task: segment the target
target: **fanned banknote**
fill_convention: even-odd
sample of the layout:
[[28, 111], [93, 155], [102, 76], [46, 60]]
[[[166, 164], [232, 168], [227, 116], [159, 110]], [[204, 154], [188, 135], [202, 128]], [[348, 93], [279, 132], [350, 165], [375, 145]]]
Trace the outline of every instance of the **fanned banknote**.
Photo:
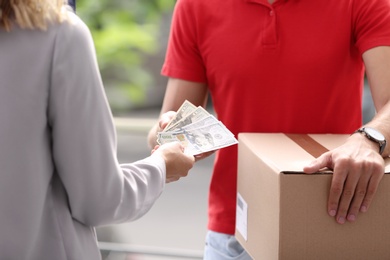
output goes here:
[[[164, 130], [164, 132], [173, 131], [171, 130], [179, 129], [182, 127], [198, 121], [210, 115], [203, 107], [195, 107], [195, 109], [186, 114], [178, 121], [172, 125], [169, 126], [169, 124]], [[190, 109], [186, 110], [189, 111]]]
[[[196, 107], [186, 100], [178, 111], [179, 116], [177, 121], [176, 117], [172, 119], [173, 124], [170, 123], [163, 131], [157, 134], [157, 140], [160, 145], [170, 142], [177, 141], [183, 142], [185, 148], [185, 152], [189, 154], [195, 155], [219, 149], [239, 143], [234, 136], [226, 127], [225, 125], [201, 107]], [[179, 110], [185, 107], [185, 112]]]
[[169, 129], [179, 121], [196, 109], [197, 107], [190, 102], [186, 100], [185, 100], [177, 112], [175, 117], [171, 119], [171, 120], [165, 128], [166, 129], [168, 130]]

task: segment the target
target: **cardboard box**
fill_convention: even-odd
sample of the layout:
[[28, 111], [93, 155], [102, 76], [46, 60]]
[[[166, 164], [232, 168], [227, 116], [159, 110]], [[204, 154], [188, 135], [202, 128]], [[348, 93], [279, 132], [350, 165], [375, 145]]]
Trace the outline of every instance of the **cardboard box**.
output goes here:
[[[238, 188], [236, 234], [238, 240], [252, 257], [257, 260], [273, 260], [277, 259], [290, 260], [386, 260], [390, 259], [390, 175], [385, 175], [381, 182], [372, 204], [368, 212], [359, 214], [355, 223], [348, 222], [342, 225], [336, 223], [335, 219], [327, 215], [327, 202], [332, 175], [331, 171], [307, 175], [302, 172], [303, 167], [324, 151], [332, 149], [342, 144], [349, 135], [299, 135], [242, 133], [239, 137], [238, 154]], [[390, 172], [387, 165], [386, 173]]]

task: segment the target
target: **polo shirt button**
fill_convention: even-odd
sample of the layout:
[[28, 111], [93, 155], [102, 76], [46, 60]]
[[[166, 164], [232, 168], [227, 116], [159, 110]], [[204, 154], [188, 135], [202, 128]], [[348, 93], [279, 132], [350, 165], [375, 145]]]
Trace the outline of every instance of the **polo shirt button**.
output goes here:
[[274, 11], [272, 9], [269, 13], [270, 16], [273, 16], [274, 15]]

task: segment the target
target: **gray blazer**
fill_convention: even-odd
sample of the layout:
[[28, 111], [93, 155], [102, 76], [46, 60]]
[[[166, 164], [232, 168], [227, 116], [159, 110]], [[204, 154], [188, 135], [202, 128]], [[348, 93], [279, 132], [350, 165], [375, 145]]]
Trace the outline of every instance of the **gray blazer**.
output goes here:
[[116, 156], [116, 135], [111, 114], [105, 94], [97, 64], [93, 42], [88, 27], [75, 15], [69, 12], [70, 22], [53, 25], [46, 31], [34, 30], [22, 30], [15, 25], [10, 33], [0, 29], [0, 260], [56, 260], [67, 259], [84, 260], [101, 258], [97, 245], [95, 226], [132, 221], [145, 214], [160, 195], [165, 185], [165, 161], [160, 157], [154, 155], [138, 162], [120, 165]]

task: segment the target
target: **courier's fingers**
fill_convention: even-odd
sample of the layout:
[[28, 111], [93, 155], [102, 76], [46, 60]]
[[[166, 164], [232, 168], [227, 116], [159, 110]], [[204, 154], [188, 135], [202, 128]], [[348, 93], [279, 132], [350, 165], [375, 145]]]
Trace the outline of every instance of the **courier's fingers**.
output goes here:
[[304, 173], [311, 174], [317, 172], [326, 167], [332, 169], [333, 167], [332, 159], [331, 154], [332, 153], [328, 152], [323, 154], [314, 160], [308, 165], [303, 168]]
[[174, 111], [169, 111], [161, 115], [159, 122], [159, 127], [161, 130], [165, 129], [165, 128], [172, 119], [176, 114], [176, 112]]

